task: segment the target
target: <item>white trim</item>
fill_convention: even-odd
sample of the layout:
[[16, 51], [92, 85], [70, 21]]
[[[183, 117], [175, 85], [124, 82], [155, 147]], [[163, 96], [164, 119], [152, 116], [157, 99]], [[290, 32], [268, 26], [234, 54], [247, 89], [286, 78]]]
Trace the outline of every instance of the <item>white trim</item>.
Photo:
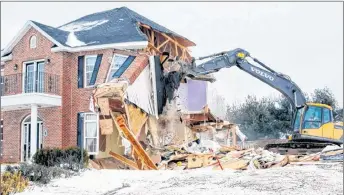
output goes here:
[[[21, 144], [20, 148], [21, 148], [20, 152], [21, 156], [21, 162], [23, 162], [24, 158], [23, 150], [24, 142], [24, 125], [26, 124], [30, 124], [32, 122], [25, 122], [25, 120], [29, 117], [31, 117], [31, 114], [28, 115], [22, 120], [21, 125]], [[41, 133], [43, 134], [43, 122], [42, 118], [38, 115], [37, 116], [37, 125], [42, 124], [42, 131]], [[43, 144], [43, 135], [42, 136], [42, 140], [38, 139], [42, 142], [40, 144], [44, 145]], [[38, 119], [39, 117], [40, 121]], [[31, 157], [26, 157], [29, 158]], [[37, 136], [39, 136], [38, 134]]]
[[24, 26], [19, 32], [11, 41], [5, 48], [3, 52], [3, 54], [6, 54], [11, 52], [14, 47], [28, 31], [31, 27], [32, 27], [44, 36], [49, 40], [58, 46], [60, 47], [64, 46], [62, 44], [58, 42], [45, 32], [31, 21], [30, 20], [26, 22]]
[[152, 84], [153, 90], [153, 100], [155, 115], [156, 119], [158, 119], [159, 118], [158, 113], [158, 107], [157, 92], [156, 79], [155, 64], [155, 60], [154, 56], [150, 56], [149, 59], [149, 65]]
[[32, 35], [30, 38], [29, 43], [30, 49], [35, 49], [37, 46], [37, 36], [36, 35]]
[[[95, 119], [96, 125], [96, 129], [97, 127], [96, 134], [97, 132], [96, 139], [96, 152], [93, 152], [87, 151], [89, 155], [98, 155], [99, 151], [99, 113], [87, 112], [82, 113], [84, 114], [84, 118], [83, 123], [84, 121], [83, 128], [83, 149], [87, 149], [86, 146], [86, 135], [85, 137], [86, 133], [85, 134], [86, 126], [86, 115], [96, 115], [96, 121]], [[90, 120], [91, 122], [94, 120]]]
[[13, 59], [13, 55], [11, 53], [10, 55], [3, 57], [1, 57], [1, 63], [12, 60]]
[[[86, 64], [87, 58], [91, 58], [94, 57], [96, 58], [92, 72], [93, 75], [93, 73], [95, 66], [97, 58], [97, 55], [85, 55], [83, 69], [84, 67], [83, 75], [84, 73], [83, 78], [84, 76], [83, 81], [84, 81], [83, 86], [84, 84], [83, 88], [90, 88], [94, 86], [96, 84], [92, 85], [88, 85], [87, 83], [86, 72]], [[92, 76], [91, 74], [91, 78], [90, 78], [91, 80]]]
[[53, 52], [76, 52], [87, 51], [105, 49], [143, 49], [147, 47], [148, 45], [148, 41], [138, 41], [136, 42], [127, 42], [110, 44], [106, 44], [91, 46], [75, 47], [77, 48], [65, 47], [66, 46], [55, 47], [50, 50]]
[[20, 94], [5, 96], [1, 96], [1, 110], [7, 110], [5, 111], [12, 110], [21, 110], [15, 107], [25, 107], [22, 109], [28, 109], [26, 105], [36, 104], [43, 107], [48, 107], [61, 106], [62, 104], [61, 96], [39, 93], [23, 93], [25, 94]]
[[128, 55], [119, 54], [115, 53], [112, 58], [111, 61], [111, 63], [109, 67], [106, 79], [105, 83], [106, 82], [110, 82], [108, 81], [111, 70], [114, 63], [115, 58], [116, 56], [123, 57], [129, 58], [128, 57], [130, 56]]
[[[22, 75], [22, 93], [25, 93], [25, 84], [26, 68], [27, 64], [32, 63], [34, 64], [34, 71], [33, 80], [35, 77], [36, 78], [37, 65], [40, 62], [45, 62], [45, 59], [37, 59], [39, 60], [35, 60], [27, 61], [23, 62]], [[36, 79], [35, 79], [34, 82], [33, 90], [35, 91], [36, 89], [35, 90], [36, 84], [35, 86]]]

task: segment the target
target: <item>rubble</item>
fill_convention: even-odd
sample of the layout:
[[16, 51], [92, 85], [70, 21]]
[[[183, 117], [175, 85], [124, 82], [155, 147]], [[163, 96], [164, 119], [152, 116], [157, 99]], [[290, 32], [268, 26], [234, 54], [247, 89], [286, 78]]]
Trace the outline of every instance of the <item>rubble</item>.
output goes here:
[[[105, 136], [118, 137], [118, 140], [108, 140], [104, 152], [106, 157], [110, 157], [119, 162], [121, 166], [114, 165], [113, 168], [140, 170], [183, 170], [205, 168], [216, 170], [246, 170], [269, 169], [286, 166], [322, 163], [339, 161], [343, 161], [343, 148], [338, 146], [328, 146], [322, 152], [305, 155], [283, 155], [245, 144], [247, 137], [242, 133], [237, 125], [217, 118], [211, 112], [207, 105], [201, 112], [187, 113], [180, 113], [176, 105], [174, 90], [179, 86], [180, 74], [170, 72], [167, 76], [162, 74], [160, 76], [165, 78], [161, 84], [161, 89], [159, 97], [163, 99], [159, 108], [158, 117], [148, 112], [131, 102], [125, 94], [129, 83], [125, 81], [112, 82], [98, 86], [94, 92], [91, 101], [92, 110], [99, 113], [100, 127], [100, 133]], [[103, 159], [97, 159], [89, 165], [99, 170], [105, 167]], [[115, 147], [118, 143], [122, 143], [122, 150]], [[242, 146], [236, 142], [238, 136], [241, 141]]]

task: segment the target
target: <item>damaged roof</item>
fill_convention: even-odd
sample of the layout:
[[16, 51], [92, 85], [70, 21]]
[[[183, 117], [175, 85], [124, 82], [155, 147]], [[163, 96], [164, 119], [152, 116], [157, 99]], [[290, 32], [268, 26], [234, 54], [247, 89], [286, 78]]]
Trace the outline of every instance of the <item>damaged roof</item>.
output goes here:
[[[33, 21], [31, 21], [57, 41], [63, 45], [72, 47], [87, 46], [131, 42], [148, 41], [147, 37], [139, 28], [139, 23], [145, 24], [157, 31], [190, 41], [182, 36], [164, 27], [133, 11], [126, 7], [121, 7], [110, 10], [87, 15], [56, 28]], [[74, 33], [75, 37], [72, 38], [79, 41], [68, 40], [70, 33]]]
[[[174, 37], [177, 39], [182, 40], [185, 46], [196, 46], [193, 42], [165, 27], [158, 24], [126, 7], [121, 7], [101, 12], [90, 14], [70, 22], [58, 27], [53, 27], [34, 21], [30, 21], [25, 25], [23, 29], [28, 29], [28, 27], [33, 26], [47, 37], [58, 46], [62, 46], [68, 48], [81, 48], [87, 46], [97, 46], [119, 44], [139, 45], [136, 47], [145, 47], [143, 43], [147, 43], [148, 38], [140, 29], [140, 24], [148, 25], [153, 29], [157, 31]], [[14, 46], [20, 39], [26, 31], [22, 30], [11, 42], [5, 49], [1, 56], [2, 56], [10, 52]]]

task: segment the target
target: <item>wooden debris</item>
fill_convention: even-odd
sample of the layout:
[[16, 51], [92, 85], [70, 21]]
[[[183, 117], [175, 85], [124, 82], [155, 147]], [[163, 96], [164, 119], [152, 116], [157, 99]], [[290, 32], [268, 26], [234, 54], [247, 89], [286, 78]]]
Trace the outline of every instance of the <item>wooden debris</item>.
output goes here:
[[343, 153], [343, 149], [342, 148], [340, 149], [328, 151], [323, 153], [322, 156], [330, 156], [334, 155], [341, 154]]
[[107, 116], [111, 114], [110, 113], [109, 100], [108, 98], [97, 98], [97, 103], [100, 109], [100, 114], [103, 115]]
[[104, 117], [105, 118], [101, 117], [105, 115], [101, 115], [99, 121], [99, 125], [101, 133], [101, 135], [111, 135], [113, 132], [114, 127], [113, 120], [110, 118], [107, 119]]
[[133, 133], [130, 131], [125, 123], [125, 120], [122, 115], [115, 117], [112, 112], [111, 115], [114, 121], [118, 124], [119, 128], [119, 131], [123, 133], [128, 140], [132, 145], [133, 148], [137, 154], [139, 159], [143, 161], [142, 162], [150, 168], [157, 170], [157, 168], [153, 162], [145, 151], [142, 147], [141, 145], [136, 139]]
[[140, 132], [140, 131], [145, 123], [146, 123], [147, 119], [147, 114], [143, 112], [142, 112], [140, 108], [136, 108], [132, 105], [127, 105], [129, 114], [129, 116], [130, 130], [134, 133], [135, 137], [136, 135], [137, 137]]
[[282, 167], [286, 166], [289, 162], [289, 160], [288, 156], [285, 156], [282, 161], [279, 162], [271, 166], [271, 168]]
[[129, 166], [134, 169], [138, 170], [139, 169], [136, 163], [118, 154], [114, 152], [110, 151], [109, 154], [114, 158]]
[[[233, 160], [235, 159], [225, 162], [222, 162], [221, 164], [223, 168], [224, 169], [228, 169], [239, 170], [247, 167], [249, 163], [249, 161], [247, 160]], [[213, 170], [219, 170], [222, 168], [218, 165], [213, 168]]]
[[210, 164], [209, 158], [213, 156], [211, 155], [202, 155], [190, 154], [192, 155], [188, 155], [187, 159], [188, 163], [187, 168], [191, 169], [192, 168], [197, 168], [206, 166]]

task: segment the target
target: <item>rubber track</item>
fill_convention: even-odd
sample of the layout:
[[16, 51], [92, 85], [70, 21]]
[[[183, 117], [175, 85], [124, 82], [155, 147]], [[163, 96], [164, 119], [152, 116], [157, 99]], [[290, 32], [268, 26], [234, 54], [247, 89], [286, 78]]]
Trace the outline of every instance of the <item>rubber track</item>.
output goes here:
[[305, 142], [288, 142], [286, 143], [268, 144], [263, 148], [266, 150], [268, 150], [272, 148], [284, 148], [289, 149], [287, 148], [294, 149], [318, 149], [326, 147], [328, 145], [332, 145], [332, 143], [323, 143]]

